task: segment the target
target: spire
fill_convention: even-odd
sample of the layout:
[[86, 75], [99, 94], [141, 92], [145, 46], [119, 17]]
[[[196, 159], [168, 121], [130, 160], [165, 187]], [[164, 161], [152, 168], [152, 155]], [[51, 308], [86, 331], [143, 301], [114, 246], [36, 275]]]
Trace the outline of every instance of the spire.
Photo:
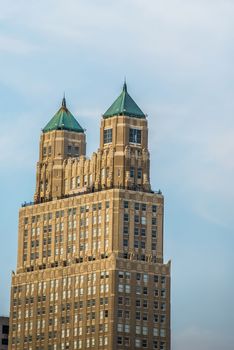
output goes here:
[[64, 108], [68, 108], [66, 106], [66, 102], [65, 93], [64, 93], [62, 101], [62, 107]]
[[127, 87], [126, 80], [126, 76], [124, 79], [123, 91], [126, 92], [127, 92]]

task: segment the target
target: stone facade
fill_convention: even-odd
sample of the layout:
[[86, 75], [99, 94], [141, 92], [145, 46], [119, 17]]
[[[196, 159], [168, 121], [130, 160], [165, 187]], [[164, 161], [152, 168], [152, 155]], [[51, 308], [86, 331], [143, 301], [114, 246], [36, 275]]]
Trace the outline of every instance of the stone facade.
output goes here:
[[102, 118], [100, 132], [100, 148], [88, 159], [85, 154], [86, 146], [85, 133], [71, 130], [52, 130], [41, 134], [39, 161], [37, 165], [36, 190], [33, 204], [22, 206], [19, 215], [19, 230], [17, 271], [12, 277], [10, 326], [11, 325], [10, 343], [11, 349], [51, 350], [56, 349], [86, 349], [90, 348], [103, 350], [148, 349], [170, 350], [170, 262], [165, 264], [163, 260], [163, 211], [164, 203], [162, 194], [153, 192], [150, 185], [150, 166], [148, 146], [148, 127], [146, 118], [138, 118], [126, 115], [115, 115], [110, 118]]

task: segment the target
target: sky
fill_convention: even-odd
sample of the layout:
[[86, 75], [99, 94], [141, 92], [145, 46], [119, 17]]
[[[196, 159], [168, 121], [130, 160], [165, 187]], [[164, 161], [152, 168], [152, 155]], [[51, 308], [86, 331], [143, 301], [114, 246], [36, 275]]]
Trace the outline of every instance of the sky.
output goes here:
[[18, 211], [22, 202], [32, 200], [35, 187], [35, 175], [39, 141], [41, 130], [59, 108], [65, 91], [69, 109], [87, 131], [88, 156], [98, 148], [101, 116], [119, 94], [126, 76], [128, 91], [143, 111], [148, 114], [149, 132], [149, 144], [151, 155], [151, 183], [154, 190], [161, 189], [165, 197], [165, 226], [164, 239], [165, 261], [172, 259], [172, 350], [233, 350], [234, 305], [233, 301], [234, 287], [233, 269], [234, 265], [234, 185], [234, 67], [234, 4], [233, 0], [98, 0], [32, 0], [0, 1], [0, 151], [0, 191], [1, 195], [0, 230], [0, 314], [8, 315], [11, 273], [16, 267]]

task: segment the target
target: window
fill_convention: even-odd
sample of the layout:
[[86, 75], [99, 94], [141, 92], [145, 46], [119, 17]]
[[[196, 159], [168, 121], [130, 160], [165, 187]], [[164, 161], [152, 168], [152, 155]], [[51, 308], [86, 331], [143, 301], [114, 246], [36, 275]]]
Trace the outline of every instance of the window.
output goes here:
[[133, 143], [137, 143], [140, 144], [141, 142], [141, 130], [137, 129], [130, 128], [129, 131], [129, 142]]
[[140, 203], [136, 202], [135, 205], [135, 210], [139, 210], [140, 208]]
[[137, 325], [136, 326], [136, 334], [141, 334], [141, 326]]
[[141, 228], [141, 234], [144, 238], [146, 235], [146, 229], [145, 228]]
[[129, 333], [130, 331], [130, 327], [127, 323], [124, 328], [125, 333]]
[[113, 142], [112, 141], [112, 129], [105, 129], [104, 132], [104, 144], [109, 143]]
[[123, 324], [117, 324], [117, 330], [118, 332], [122, 332], [123, 330]]
[[141, 219], [141, 223], [142, 225], [146, 225], [146, 217], [142, 216]]
[[128, 201], [124, 201], [124, 208], [127, 209], [128, 207]]
[[123, 245], [124, 247], [128, 247], [128, 239], [124, 239], [123, 241]]
[[133, 178], [134, 178], [134, 169], [135, 171], [134, 167], [130, 167], [130, 177]]
[[141, 320], [141, 312], [140, 311], [136, 311], [136, 320]]
[[128, 214], [125, 213], [124, 216], [124, 221], [127, 222], [128, 222], [129, 217]]
[[2, 339], [2, 345], [8, 345], [8, 339]]
[[70, 145], [68, 145], [68, 154], [71, 154], [72, 152], [72, 146]]
[[118, 297], [118, 304], [122, 305], [123, 303], [123, 297]]
[[135, 223], [139, 223], [139, 215], [135, 215], [134, 219]]
[[156, 225], [157, 223], [156, 218], [154, 216], [152, 219], [152, 225]]
[[136, 307], [140, 307], [141, 305], [141, 300], [140, 299], [136, 299]]
[[117, 343], [120, 345], [124, 344], [123, 343], [123, 338], [122, 337], [118, 337], [117, 339]]
[[140, 168], [138, 168], [137, 174], [137, 178], [140, 179], [142, 178], [142, 169]]
[[128, 232], [128, 226], [124, 226], [124, 234], [126, 234], [127, 236]]
[[158, 278], [159, 280], [158, 276], [159, 277], [158, 275], [154, 275], [154, 282], [157, 283], [158, 283]]
[[141, 340], [139, 339], [135, 339], [135, 346], [138, 348], [142, 347], [141, 346]]

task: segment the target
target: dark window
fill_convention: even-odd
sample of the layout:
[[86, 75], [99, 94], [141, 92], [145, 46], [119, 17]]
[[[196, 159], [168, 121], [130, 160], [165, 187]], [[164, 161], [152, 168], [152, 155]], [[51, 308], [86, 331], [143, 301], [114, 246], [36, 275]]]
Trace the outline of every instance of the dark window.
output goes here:
[[142, 169], [140, 168], [138, 168], [137, 174], [137, 178], [140, 179], [142, 178]]
[[126, 234], [127, 236], [128, 232], [128, 226], [124, 226], [124, 234]]
[[5, 334], [9, 334], [9, 326], [7, 325], [3, 325], [2, 328], [2, 333]]
[[128, 247], [128, 239], [124, 239], [123, 242], [124, 247]]
[[138, 240], [134, 240], [134, 248], [138, 248], [139, 246], [139, 241]]
[[75, 155], [77, 155], [78, 157], [79, 153], [79, 147], [75, 146]]
[[8, 339], [2, 339], [2, 345], [8, 345]]
[[130, 170], [130, 177], [133, 178], [134, 178], [134, 167], [131, 167]]
[[104, 132], [104, 144], [109, 143], [113, 142], [112, 141], [112, 129], [105, 129]]
[[128, 214], [124, 214], [124, 221], [127, 222], [129, 217], [128, 218]]
[[118, 304], [122, 305], [123, 303], [123, 297], [118, 297]]
[[124, 201], [124, 208], [127, 209], [128, 207], [128, 201]]
[[136, 275], [136, 280], [141, 280], [141, 275], [142, 274], [138, 273]]
[[72, 146], [70, 145], [68, 145], [68, 154], [71, 154], [72, 152]]
[[157, 206], [155, 205], [152, 206], [152, 211], [155, 212], [157, 211]]
[[141, 300], [137, 299], [136, 302], [136, 307], [140, 307], [141, 305]]
[[135, 205], [135, 210], [139, 210], [140, 206], [140, 204], [136, 202]]
[[117, 343], [120, 345], [122, 345], [123, 341], [123, 338], [122, 337], [118, 337], [117, 339]]
[[142, 236], [146, 236], [146, 229], [144, 228], [141, 229], [141, 234]]
[[137, 129], [134, 129], [130, 128], [129, 131], [129, 142], [133, 143], [137, 143], [140, 144], [141, 142], [141, 130]]
[[142, 203], [142, 211], [146, 211], [146, 204], [144, 203]]

